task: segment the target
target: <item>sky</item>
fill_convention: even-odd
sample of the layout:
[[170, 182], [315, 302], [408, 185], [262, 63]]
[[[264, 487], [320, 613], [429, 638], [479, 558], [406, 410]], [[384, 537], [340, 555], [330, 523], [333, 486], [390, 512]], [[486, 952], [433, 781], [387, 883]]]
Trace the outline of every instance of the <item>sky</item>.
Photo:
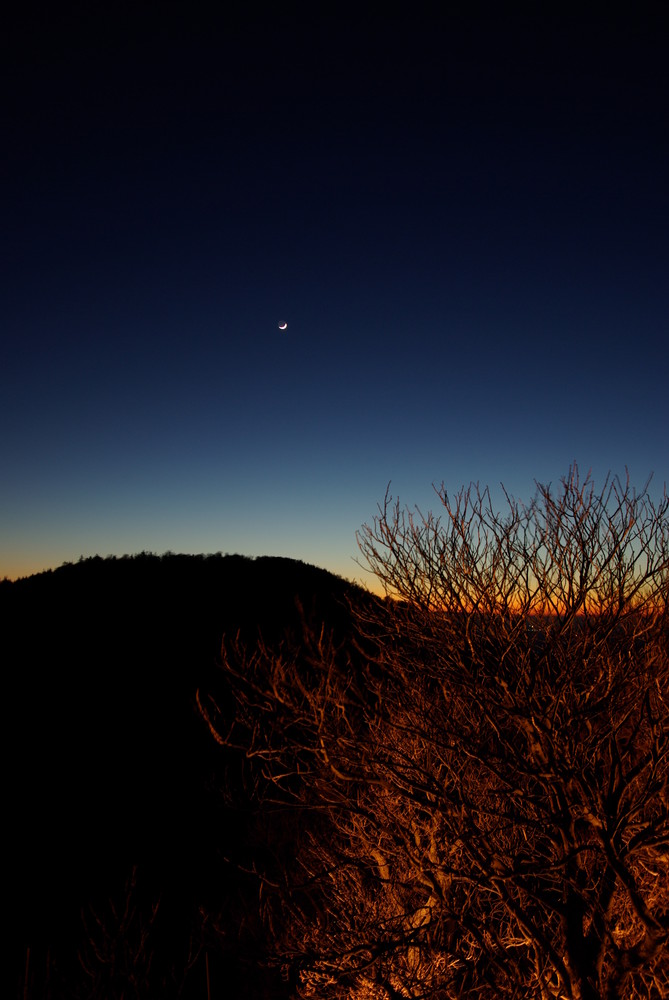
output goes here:
[[198, 4], [148, 3], [17, 5], [6, 25], [1, 74], [4, 142], [0, 358], [0, 577], [16, 578], [86, 556], [140, 552], [222, 552], [295, 557], [370, 584], [357, 559], [356, 530], [373, 518], [388, 486], [403, 504], [436, 510], [435, 484], [455, 490], [473, 480], [529, 500], [537, 482], [558, 482], [574, 460], [599, 483], [610, 469], [658, 492], [669, 477], [667, 398], [669, 303], [669, 72], [666, 6], [649, 3], [602, 15], [583, 5], [445, 4], [374, 14], [369, 6], [222, 4], [214, 14]]

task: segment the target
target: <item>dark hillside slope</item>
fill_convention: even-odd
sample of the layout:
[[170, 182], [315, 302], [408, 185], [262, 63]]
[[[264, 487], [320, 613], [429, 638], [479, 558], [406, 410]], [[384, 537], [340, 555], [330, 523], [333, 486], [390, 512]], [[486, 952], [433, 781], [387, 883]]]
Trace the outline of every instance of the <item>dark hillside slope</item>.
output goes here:
[[0, 613], [3, 624], [8, 743], [9, 838], [14, 880], [8, 907], [13, 914], [14, 963], [24, 961], [26, 948], [66, 954], [82, 907], [108, 898], [136, 863], [159, 893], [169, 890], [194, 907], [217, 890], [216, 857], [226, 838], [226, 816], [208, 788], [215, 783], [216, 749], [194, 708], [196, 687], [209, 687], [223, 636], [241, 633], [250, 644], [260, 632], [271, 642], [301, 627], [297, 598], [310, 619], [345, 633], [348, 627], [347, 600], [362, 599], [363, 591], [321, 569], [289, 559], [141, 554], [133, 557], [89, 559], [0, 587]]

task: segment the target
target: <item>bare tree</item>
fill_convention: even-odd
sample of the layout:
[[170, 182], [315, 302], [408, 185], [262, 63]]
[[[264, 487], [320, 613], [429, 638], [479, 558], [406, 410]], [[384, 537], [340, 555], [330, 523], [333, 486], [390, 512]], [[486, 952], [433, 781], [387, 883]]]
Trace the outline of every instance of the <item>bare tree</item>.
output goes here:
[[74, 994], [92, 1000], [138, 1000], [155, 995], [178, 998], [182, 994], [188, 974], [200, 955], [201, 946], [190, 933], [184, 948], [160, 940], [160, 934], [156, 933], [161, 904], [160, 898], [154, 899], [143, 905], [138, 888], [138, 875], [136, 865], [126, 880], [123, 892], [119, 900], [110, 899], [105, 911], [89, 907], [81, 913], [86, 939], [78, 954], [84, 978]]
[[265, 889], [280, 958], [296, 970], [296, 994], [321, 997], [546, 998], [577, 1000], [628, 1000], [669, 997], [669, 499], [634, 491], [627, 480], [608, 479], [600, 491], [574, 467], [556, 489], [541, 485], [527, 506], [507, 495], [504, 513], [495, 510], [488, 490], [438, 491], [442, 517], [403, 510], [388, 494], [376, 517], [358, 537], [362, 556], [386, 588], [389, 598], [359, 612], [356, 648], [337, 647], [323, 634], [310, 633], [301, 648], [224, 651], [224, 668], [237, 700], [236, 719], [224, 721], [212, 700], [200, 698], [201, 711], [218, 741], [244, 750], [255, 794], [278, 806], [301, 808], [307, 817], [293, 863]]

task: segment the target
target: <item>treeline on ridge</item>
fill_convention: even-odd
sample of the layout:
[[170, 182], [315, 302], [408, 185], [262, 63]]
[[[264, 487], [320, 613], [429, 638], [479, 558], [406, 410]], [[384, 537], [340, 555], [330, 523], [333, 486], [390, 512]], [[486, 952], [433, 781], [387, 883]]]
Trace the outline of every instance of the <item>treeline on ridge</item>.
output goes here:
[[[211, 690], [217, 677], [222, 636], [238, 638], [252, 648], [260, 635], [272, 645], [300, 634], [305, 621], [324, 622], [344, 636], [350, 632], [349, 601], [367, 598], [361, 589], [321, 569], [295, 560], [277, 557], [142, 555], [88, 559], [0, 586], [9, 717], [9, 847], [15, 874], [8, 902], [11, 919], [11, 995], [23, 996], [27, 948], [30, 952], [30, 998], [89, 995], [77, 954], [87, 943], [81, 915], [91, 908], [106, 913], [111, 899], [121, 906], [127, 881], [135, 874], [134, 902], [148, 913], [153, 900], [162, 900], [153, 933], [155, 950], [182, 955], [207, 940], [211, 982], [246, 983], [242, 991], [249, 997], [275, 979], [281, 995], [280, 977], [264, 976], [259, 967], [263, 947], [259, 922], [245, 937], [238, 923], [253, 924], [258, 885], [224, 860], [248, 835], [243, 810], [232, 810], [221, 795], [223, 758], [196, 709], [196, 689]], [[203, 996], [205, 971], [202, 953], [183, 984], [165, 973], [164, 995]], [[151, 983], [160, 978], [155, 957]], [[99, 983], [100, 997], [111, 988]]]

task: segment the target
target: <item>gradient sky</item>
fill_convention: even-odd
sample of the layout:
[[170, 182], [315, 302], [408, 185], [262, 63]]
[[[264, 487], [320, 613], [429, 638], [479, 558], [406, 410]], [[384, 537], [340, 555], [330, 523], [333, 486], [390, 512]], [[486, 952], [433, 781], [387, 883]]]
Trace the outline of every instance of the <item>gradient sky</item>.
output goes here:
[[558, 481], [573, 460], [600, 479], [627, 466], [638, 487], [654, 472], [654, 490], [668, 479], [669, 72], [666, 5], [642, 4], [626, 15], [593, 15], [501, 4], [424, 15], [412, 4], [401, 17], [343, 8], [224, 5], [215, 17], [195, 4], [23, 5], [7, 26], [2, 71], [4, 139], [0, 477], [0, 575], [12, 578], [97, 553], [216, 551], [293, 556], [361, 580], [354, 532], [375, 513], [387, 485], [407, 504], [435, 507], [432, 484], [499, 483], [526, 499], [537, 481]]

